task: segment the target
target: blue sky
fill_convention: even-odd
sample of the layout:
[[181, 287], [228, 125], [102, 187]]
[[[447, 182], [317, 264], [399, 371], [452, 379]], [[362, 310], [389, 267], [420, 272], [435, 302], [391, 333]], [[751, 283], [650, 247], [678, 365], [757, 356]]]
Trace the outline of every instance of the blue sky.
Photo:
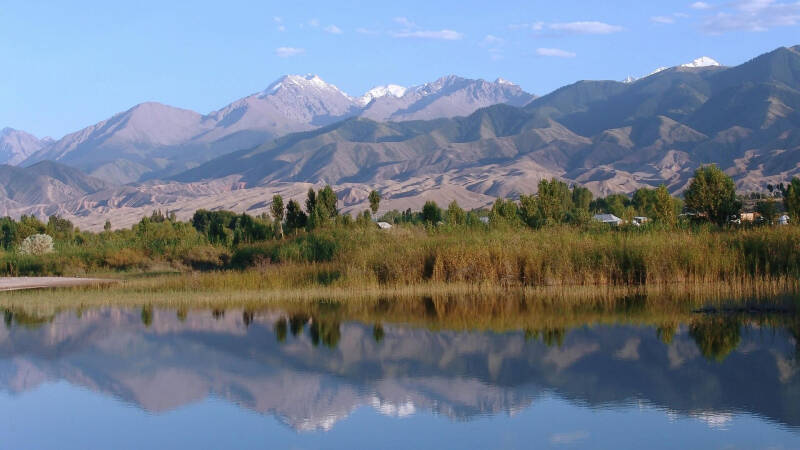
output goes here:
[[676, 65], [706, 54], [730, 66], [780, 46], [800, 44], [800, 3], [796, 0], [670, 1], [506, 0], [491, 2], [482, 1], [408, 0], [401, 2], [363, 1], [140, 1], [134, 2], [17, 0], [0, 4], [0, 53], [4, 62], [0, 74], [0, 127], [9, 126], [43, 136], [61, 137], [144, 101], [155, 101], [208, 113], [236, 99], [261, 90], [284, 73], [315, 73], [354, 96], [378, 84], [416, 85], [449, 74], [493, 80], [499, 76], [518, 83], [529, 92], [541, 95], [579, 79], [618, 79], [646, 74], [660, 66]]

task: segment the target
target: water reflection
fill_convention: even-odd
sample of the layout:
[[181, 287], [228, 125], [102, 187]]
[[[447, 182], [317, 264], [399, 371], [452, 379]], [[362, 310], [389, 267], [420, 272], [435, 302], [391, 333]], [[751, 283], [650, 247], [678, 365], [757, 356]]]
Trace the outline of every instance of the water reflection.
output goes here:
[[[48, 381], [62, 381], [121, 399], [149, 412], [163, 412], [214, 396], [260, 413], [272, 415], [296, 430], [329, 430], [359, 407], [368, 406], [385, 415], [401, 417], [427, 411], [460, 420], [489, 415], [514, 415], [551, 393], [580, 407], [609, 408], [646, 403], [672, 414], [700, 419], [710, 426], [724, 426], [734, 414], [749, 413], [789, 427], [800, 427], [800, 379], [798, 367], [800, 321], [792, 311], [689, 311], [684, 314], [653, 314], [652, 322], [632, 323], [615, 316], [606, 321], [563, 316], [539, 317], [530, 325], [508, 330], [471, 331], [447, 326], [453, 318], [444, 314], [448, 307], [431, 299], [421, 299], [417, 306], [433, 323], [405, 325], [384, 314], [384, 320], [351, 320], [339, 305], [322, 303], [301, 311], [236, 309], [203, 311], [158, 309], [148, 306], [138, 309], [104, 308], [39, 317], [20, 311], [4, 311], [5, 326], [0, 332], [0, 389], [14, 393], [25, 393]], [[378, 301], [369, 313], [390, 311], [390, 307]]]

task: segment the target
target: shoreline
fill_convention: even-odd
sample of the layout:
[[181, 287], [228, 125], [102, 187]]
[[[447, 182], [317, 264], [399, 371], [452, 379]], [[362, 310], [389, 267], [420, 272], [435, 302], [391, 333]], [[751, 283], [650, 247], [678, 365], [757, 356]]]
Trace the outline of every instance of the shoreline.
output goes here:
[[111, 284], [116, 280], [97, 278], [59, 277], [0, 277], [0, 292], [40, 289], [91, 286]]

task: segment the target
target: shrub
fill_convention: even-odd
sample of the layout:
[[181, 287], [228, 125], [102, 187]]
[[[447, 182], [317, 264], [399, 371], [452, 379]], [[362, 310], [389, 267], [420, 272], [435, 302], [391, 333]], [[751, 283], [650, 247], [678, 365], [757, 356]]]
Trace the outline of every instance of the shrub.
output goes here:
[[212, 246], [201, 246], [189, 250], [182, 258], [182, 262], [186, 265], [196, 270], [210, 270], [221, 269], [228, 265], [231, 260], [231, 256], [228, 250], [224, 248]]
[[54, 245], [52, 237], [44, 234], [34, 234], [24, 239], [18, 249], [21, 254], [26, 255], [38, 256], [50, 253], [52, 253], [54, 249]]
[[119, 250], [111, 252], [104, 257], [104, 262], [108, 267], [119, 270], [125, 270], [135, 268], [146, 268], [150, 259], [141, 251], [131, 248], [124, 248]]

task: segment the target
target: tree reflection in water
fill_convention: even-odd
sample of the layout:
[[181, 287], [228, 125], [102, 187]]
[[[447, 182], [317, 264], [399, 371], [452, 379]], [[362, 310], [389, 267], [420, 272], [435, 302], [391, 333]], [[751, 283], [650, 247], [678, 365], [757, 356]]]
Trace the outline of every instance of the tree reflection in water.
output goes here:
[[689, 334], [695, 341], [702, 355], [710, 360], [721, 362], [731, 353], [737, 348], [741, 341], [741, 320], [733, 317], [714, 317], [710, 318], [705, 318], [693, 323], [689, 327]]

